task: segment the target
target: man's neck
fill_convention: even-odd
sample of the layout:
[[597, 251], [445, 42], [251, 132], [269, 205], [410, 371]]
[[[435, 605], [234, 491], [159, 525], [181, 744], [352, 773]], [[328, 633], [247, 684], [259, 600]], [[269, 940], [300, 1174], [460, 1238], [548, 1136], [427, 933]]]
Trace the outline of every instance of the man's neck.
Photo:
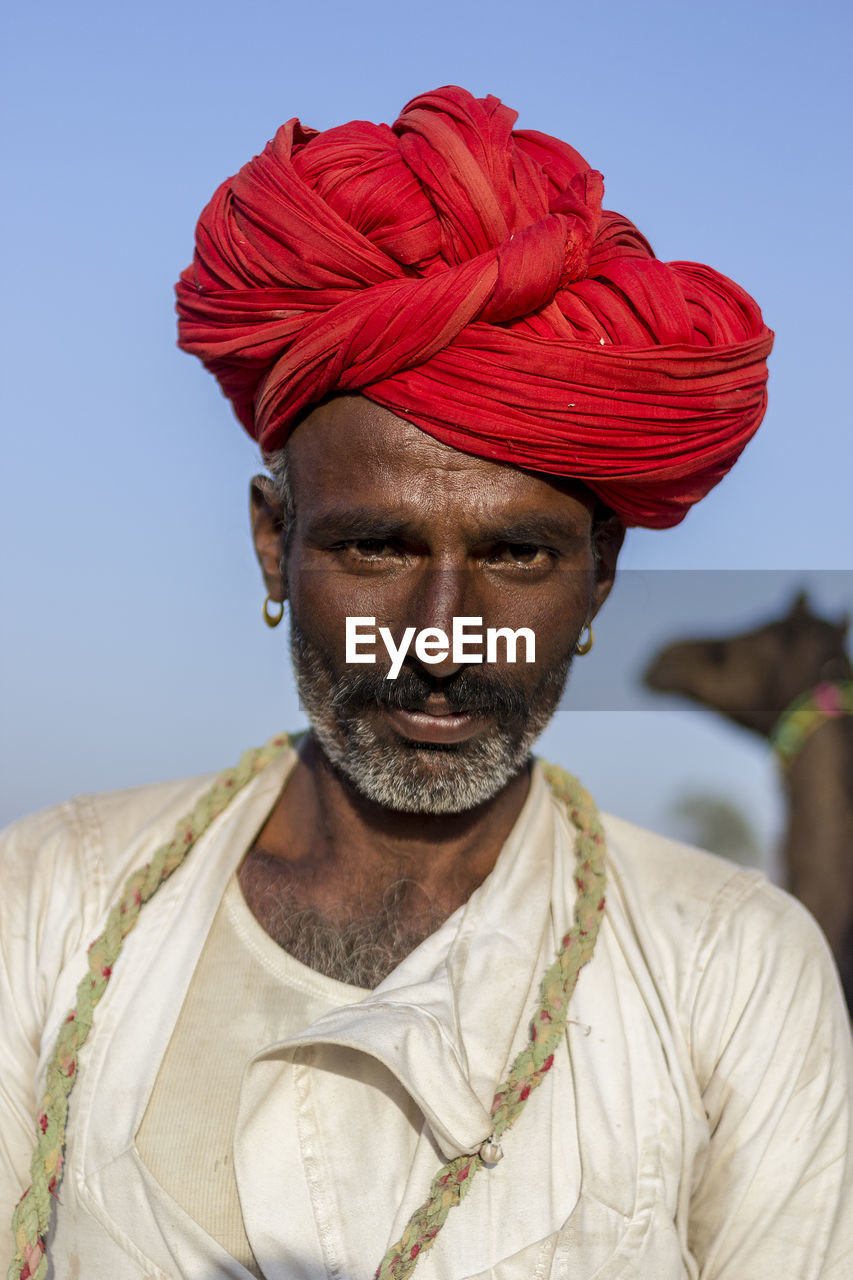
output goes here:
[[[307, 927], [325, 935], [369, 928], [378, 935], [392, 931], [398, 940], [378, 969], [387, 971], [465, 901], [491, 871], [525, 801], [530, 783], [529, 769], [522, 770], [496, 797], [468, 813], [448, 815], [408, 814], [385, 809], [360, 796], [332, 766], [310, 735], [304, 742], [289, 780], [239, 874], [248, 904], [267, 932], [294, 954], [314, 941], [303, 936]], [[340, 974], [335, 966], [314, 965], [352, 982], [352, 973]], [[299, 944], [295, 945], [293, 920], [298, 917]]]
[[496, 797], [468, 812], [446, 815], [400, 813], [375, 804], [357, 793], [331, 764], [310, 734], [303, 742], [298, 761], [285, 788], [256, 842], [256, 848], [272, 857], [286, 861], [306, 878], [340, 880], [354, 892], [357, 885], [371, 883], [384, 888], [404, 878], [415, 883], [434, 901], [450, 894], [464, 902], [491, 870], [528, 794], [530, 777], [528, 768], [523, 770]]

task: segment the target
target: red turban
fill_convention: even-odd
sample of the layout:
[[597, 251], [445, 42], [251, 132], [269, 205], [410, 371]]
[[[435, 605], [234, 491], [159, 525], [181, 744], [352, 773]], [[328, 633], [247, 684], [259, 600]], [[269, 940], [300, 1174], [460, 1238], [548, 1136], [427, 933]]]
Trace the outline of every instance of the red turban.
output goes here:
[[629, 524], [670, 527], [726, 473], [759, 425], [766, 406], [766, 359], [773, 340], [756, 303], [735, 283], [702, 264], [659, 262], [639, 231], [620, 214], [601, 210], [603, 179], [570, 146], [545, 134], [511, 129], [518, 116], [494, 97], [478, 99], [458, 87], [445, 87], [410, 101], [392, 127], [356, 121], [321, 133], [288, 121], [263, 151], [217, 190], [198, 223], [194, 261], [178, 283], [179, 343], [215, 374], [242, 424], [266, 452], [281, 447], [303, 411], [333, 392], [359, 392], [456, 449], [541, 472], [581, 479]]

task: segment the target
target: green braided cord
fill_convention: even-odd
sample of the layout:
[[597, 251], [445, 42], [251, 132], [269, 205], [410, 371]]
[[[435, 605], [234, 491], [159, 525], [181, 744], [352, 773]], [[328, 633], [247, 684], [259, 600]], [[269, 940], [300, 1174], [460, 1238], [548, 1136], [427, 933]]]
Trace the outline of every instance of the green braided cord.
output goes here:
[[[38, 1117], [38, 1139], [31, 1163], [32, 1184], [23, 1194], [11, 1220], [17, 1251], [8, 1271], [8, 1280], [45, 1280], [47, 1270], [46, 1237], [50, 1226], [51, 1202], [61, 1181], [68, 1098], [76, 1078], [78, 1056], [91, 1028], [94, 1009], [104, 993], [125, 937], [131, 932], [144, 905], [187, 856], [196, 841], [238, 791], [291, 743], [287, 735], [277, 735], [261, 748], [244, 752], [236, 768], [224, 771], [198, 801], [192, 813], [178, 822], [172, 840], [158, 849], [148, 864], [130, 874], [101, 934], [88, 949], [88, 972], [78, 986], [76, 1005], [65, 1018], [47, 1069], [45, 1090]], [[565, 937], [557, 957], [543, 979], [541, 1005], [533, 1019], [531, 1041], [514, 1061], [508, 1078], [493, 1100], [493, 1137], [495, 1141], [514, 1123], [530, 1094], [548, 1072], [565, 1030], [568, 1006], [580, 969], [593, 953], [604, 904], [604, 836], [594, 803], [575, 778], [555, 766], [542, 764], [545, 776], [556, 795], [567, 803], [570, 818], [579, 832], [576, 850], [576, 885], [575, 924]], [[452, 1206], [462, 1200], [484, 1161], [478, 1152], [451, 1160], [433, 1179], [428, 1200], [413, 1216], [398, 1243], [387, 1254], [375, 1275], [403, 1280], [413, 1272], [419, 1253], [431, 1247]]]
[[771, 744], [783, 767], [788, 769], [808, 738], [827, 721], [846, 715], [853, 715], [853, 681], [839, 681], [819, 684], [800, 695], [788, 706], [779, 719], [771, 735]]
[[77, 988], [76, 1003], [64, 1021], [47, 1067], [45, 1091], [38, 1114], [38, 1138], [31, 1162], [31, 1185], [23, 1194], [13, 1214], [12, 1227], [17, 1251], [8, 1271], [8, 1280], [45, 1280], [47, 1272], [46, 1237], [50, 1226], [51, 1206], [62, 1177], [68, 1098], [76, 1078], [79, 1053], [91, 1028], [94, 1009], [102, 997], [125, 938], [135, 926], [142, 906], [183, 862], [197, 840], [240, 789], [287, 748], [291, 740], [284, 733], [271, 739], [264, 747], [244, 752], [236, 767], [220, 774], [210, 789], [198, 800], [192, 813], [178, 822], [172, 840], [158, 848], [148, 864], [130, 873], [119, 899], [110, 910], [103, 933], [88, 948], [88, 971]]
[[[557, 957], [544, 976], [541, 986], [541, 1003], [532, 1020], [530, 1041], [515, 1059], [505, 1082], [501, 1085], [492, 1102], [493, 1133], [490, 1141], [497, 1142], [520, 1115], [531, 1092], [540, 1084], [551, 1067], [565, 1032], [569, 1002], [581, 968], [592, 956], [604, 907], [605, 871], [605, 840], [596, 805], [579, 782], [560, 768], [543, 763], [543, 772], [554, 794], [566, 804], [571, 821], [577, 830], [575, 877], [577, 892], [574, 914], [575, 923], [563, 939]], [[375, 1274], [375, 1280], [408, 1280], [421, 1254], [431, 1248], [451, 1209], [465, 1198], [475, 1176], [486, 1162], [480, 1152], [459, 1156], [444, 1165], [433, 1178], [427, 1200], [414, 1212], [398, 1241], [387, 1252]]]

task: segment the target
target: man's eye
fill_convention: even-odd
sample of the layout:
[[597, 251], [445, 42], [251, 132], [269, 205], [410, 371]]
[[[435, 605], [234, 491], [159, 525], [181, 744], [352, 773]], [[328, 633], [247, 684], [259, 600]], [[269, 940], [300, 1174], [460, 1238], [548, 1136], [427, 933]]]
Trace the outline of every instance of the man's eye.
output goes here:
[[399, 549], [394, 542], [378, 538], [364, 539], [352, 540], [343, 544], [343, 549], [349, 552], [357, 558], [373, 560], [401, 554]]
[[520, 544], [506, 544], [497, 551], [495, 558], [502, 563], [520, 565], [526, 568], [543, 568], [551, 563], [552, 555], [546, 548], [533, 544]]

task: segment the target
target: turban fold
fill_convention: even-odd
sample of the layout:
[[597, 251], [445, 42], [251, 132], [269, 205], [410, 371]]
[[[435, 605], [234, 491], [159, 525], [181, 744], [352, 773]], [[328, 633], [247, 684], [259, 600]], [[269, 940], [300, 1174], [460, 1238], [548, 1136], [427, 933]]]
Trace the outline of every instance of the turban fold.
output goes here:
[[766, 407], [766, 360], [773, 338], [751, 296], [712, 268], [689, 262], [661, 263], [629, 220], [602, 208], [603, 180], [571, 146], [542, 133], [512, 130], [517, 115], [494, 97], [478, 99], [458, 87], [445, 87], [412, 100], [392, 127], [357, 121], [319, 133], [288, 121], [260, 154], [219, 187], [198, 222], [194, 260], [178, 282], [179, 344], [215, 374], [242, 424], [267, 453], [282, 446], [303, 413], [332, 393], [358, 392], [466, 453], [584, 482], [629, 525], [670, 527], [726, 473], [757, 428]]

